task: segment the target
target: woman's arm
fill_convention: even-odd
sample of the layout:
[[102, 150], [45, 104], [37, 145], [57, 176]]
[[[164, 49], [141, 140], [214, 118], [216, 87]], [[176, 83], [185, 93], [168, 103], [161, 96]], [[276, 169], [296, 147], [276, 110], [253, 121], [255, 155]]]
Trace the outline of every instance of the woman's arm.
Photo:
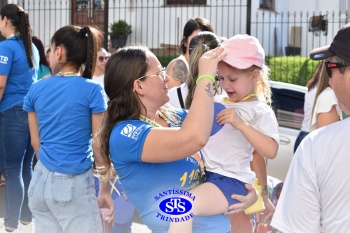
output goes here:
[[97, 141], [97, 135], [101, 127], [104, 113], [98, 113], [96, 114], [92, 114], [92, 135], [93, 139], [92, 143], [92, 147], [95, 160], [96, 167], [103, 166], [103, 161], [100, 155], [100, 143], [98, 139]]
[[[111, 223], [114, 219], [114, 203], [110, 193], [109, 175], [107, 174], [103, 179], [99, 176], [100, 181], [100, 185], [98, 197], [98, 203], [100, 207], [104, 207], [110, 209], [106, 216], [110, 216], [108, 222]], [[104, 164], [99, 152], [100, 145], [99, 141], [96, 136], [99, 131], [102, 124], [103, 114], [104, 113], [100, 113], [96, 114], [92, 114], [92, 125], [93, 147], [93, 152], [95, 160], [96, 166], [97, 167], [102, 167]]]
[[185, 82], [188, 76], [189, 70], [188, 72], [188, 67], [184, 60], [180, 59], [182, 58], [177, 58], [173, 60], [172, 60], [167, 67], [166, 72], [169, 78], [169, 82], [167, 84], [169, 89], [176, 86], [180, 86], [181, 84]]
[[340, 120], [340, 118], [337, 112], [336, 107], [334, 104], [329, 112], [318, 113], [317, 115], [316, 126], [318, 128], [331, 124]]
[[[195, 153], [205, 145], [209, 137], [212, 126], [214, 112], [213, 111], [213, 85], [212, 80], [208, 78], [203, 78], [198, 83], [194, 95], [193, 101], [189, 113], [183, 123], [181, 128], [155, 128], [151, 130], [146, 139], [143, 148], [141, 158], [143, 162], [167, 162], [181, 159]], [[222, 48], [216, 48], [218, 49], [211, 50], [203, 54], [199, 61], [199, 72], [198, 76], [205, 75], [210, 75], [215, 76], [218, 62], [222, 60], [226, 55]]]
[[38, 124], [36, 114], [36, 112], [28, 112], [28, 118], [30, 133], [31, 140], [31, 144], [34, 150], [37, 160], [39, 160], [38, 149], [39, 151], [40, 145], [40, 141], [38, 129]]
[[6, 85], [7, 80], [7, 76], [3, 75], [0, 75], [0, 101], [1, 101]]

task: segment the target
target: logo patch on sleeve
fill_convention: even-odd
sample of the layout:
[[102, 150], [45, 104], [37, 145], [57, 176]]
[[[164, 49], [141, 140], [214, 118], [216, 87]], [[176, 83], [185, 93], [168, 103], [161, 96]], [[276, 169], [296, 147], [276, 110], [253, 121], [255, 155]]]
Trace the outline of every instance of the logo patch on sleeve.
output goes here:
[[8, 60], [8, 57], [0, 55], [0, 63], [3, 64], [7, 64]]
[[128, 124], [122, 129], [121, 134], [122, 135], [129, 137], [131, 137], [133, 132], [135, 131], [136, 127], [132, 125]]
[[128, 137], [132, 139], [137, 140], [144, 127], [144, 125], [139, 126], [139, 127], [134, 126], [130, 124], [127, 124], [121, 131], [121, 135]]

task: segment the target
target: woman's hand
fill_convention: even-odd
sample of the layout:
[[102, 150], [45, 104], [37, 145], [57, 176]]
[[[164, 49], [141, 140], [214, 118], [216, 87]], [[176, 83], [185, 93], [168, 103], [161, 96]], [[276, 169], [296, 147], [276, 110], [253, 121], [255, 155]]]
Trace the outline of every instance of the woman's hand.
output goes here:
[[228, 214], [237, 213], [246, 209], [252, 205], [257, 201], [258, 197], [258, 195], [256, 189], [250, 184], [245, 184], [246, 189], [248, 190], [248, 194], [245, 196], [234, 194], [230, 197], [233, 199], [235, 199], [239, 201], [241, 203], [232, 204], [234, 205], [229, 206], [229, 211], [224, 214]]
[[216, 76], [217, 70], [217, 65], [227, 54], [222, 47], [218, 47], [216, 48], [208, 51], [203, 54], [199, 60], [198, 64], [198, 68], [199, 74], [198, 72], [198, 77], [204, 75], [210, 75], [214, 77]]
[[109, 209], [109, 211], [106, 215], [108, 216], [108, 223], [112, 223], [114, 226], [114, 202], [110, 194], [110, 188], [109, 181], [101, 182], [101, 179], [100, 181], [100, 187], [98, 197], [97, 199], [98, 201], [99, 208], [105, 208]]

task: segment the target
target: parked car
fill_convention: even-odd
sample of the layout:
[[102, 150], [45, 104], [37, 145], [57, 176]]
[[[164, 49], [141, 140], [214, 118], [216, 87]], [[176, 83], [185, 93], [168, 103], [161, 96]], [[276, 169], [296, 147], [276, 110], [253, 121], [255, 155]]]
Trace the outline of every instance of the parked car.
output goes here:
[[272, 106], [277, 118], [279, 124], [280, 144], [276, 158], [272, 160], [268, 159], [266, 160], [267, 168], [267, 174], [284, 182], [293, 154], [294, 144], [300, 129], [304, 114], [303, 105], [304, 107], [304, 98], [307, 88], [303, 86], [275, 81], [270, 81], [270, 85], [272, 92]]

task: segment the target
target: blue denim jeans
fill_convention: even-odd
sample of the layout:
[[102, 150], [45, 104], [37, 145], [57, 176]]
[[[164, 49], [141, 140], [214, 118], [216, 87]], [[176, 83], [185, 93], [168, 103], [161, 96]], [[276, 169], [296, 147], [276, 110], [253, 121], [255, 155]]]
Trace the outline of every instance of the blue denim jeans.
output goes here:
[[309, 133], [304, 131], [300, 131], [297, 138], [296, 139], [294, 146], [294, 153], [295, 153], [298, 147], [301, 142]]
[[32, 175], [32, 164], [34, 153], [33, 149], [31, 145], [29, 128], [28, 123], [28, 113], [22, 109], [22, 103], [0, 113], [0, 171], [4, 176], [6, 181], [5, 190], [5, 213], [4, 222], [6, 227], [17, 228], [19, 219], [23, 221], [30, 222], [32, 221], [32, 214], [29, 209], [27, 191]]
[[75, 233], [79, 232], [90, 233], [102, 233], [102, 223], [96, 196], [95, 195], [95, 186], [92, 168], [84, 173], [74, 176], [49, 171], [39, 160], [34, 169], [33, 177], [28, 190], [29, 202], [29, 206], [34, 215], [35, 229], [35, 233]]

